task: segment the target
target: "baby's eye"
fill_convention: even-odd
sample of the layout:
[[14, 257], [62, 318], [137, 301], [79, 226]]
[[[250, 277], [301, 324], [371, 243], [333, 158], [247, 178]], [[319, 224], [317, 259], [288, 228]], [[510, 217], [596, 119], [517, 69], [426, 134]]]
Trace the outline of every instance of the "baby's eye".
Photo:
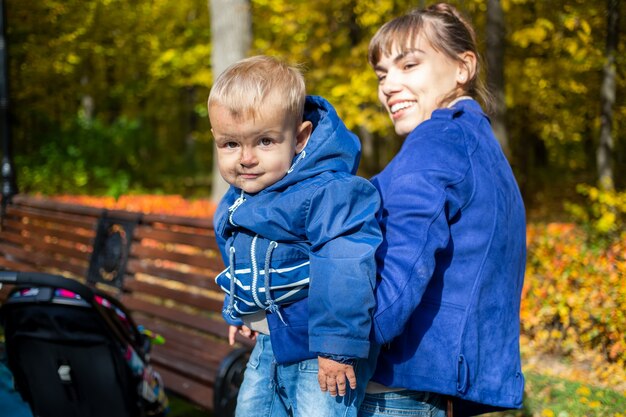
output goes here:
[[237, 147], [238, 147], [238, 143], [232, 141], [230, 142], [226, 142], [224, 145], [225, 148], [229, 149], [233, 149]]
[[260, 140], [260, 144], [264, 146], [268, 146], [272, 144], [273, 142], [271, 138], [261, 138]]

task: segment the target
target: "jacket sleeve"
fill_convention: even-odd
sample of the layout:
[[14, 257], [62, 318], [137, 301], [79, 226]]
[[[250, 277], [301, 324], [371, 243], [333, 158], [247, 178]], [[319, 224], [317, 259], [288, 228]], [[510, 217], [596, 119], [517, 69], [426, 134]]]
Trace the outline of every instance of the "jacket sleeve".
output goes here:
[[309, 350], [318, 353], [363, 358], [368, 357], [370, 345], [371, 319], [375, 305], [374, 288], [376, 271], [375, 253], [382, 239], [379, 227], [375, 216], [380, 204], [378, 192], [372, 184], [362, 178], [351, 176], [333, 180], [317, 190], [311, 197], [306, 222], [307, 236], [311, 243], [309, 305]]

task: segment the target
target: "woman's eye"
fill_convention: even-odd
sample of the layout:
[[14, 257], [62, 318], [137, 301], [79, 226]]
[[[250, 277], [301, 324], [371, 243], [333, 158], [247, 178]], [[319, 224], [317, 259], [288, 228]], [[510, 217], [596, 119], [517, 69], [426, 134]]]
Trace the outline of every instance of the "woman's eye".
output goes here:
[[380, 73], [382, 74], [377, 74], [378, 82], [381, 83], [385, 80], [386, 76], [386, 74], [384, 74]]
[[415, 63], [408, 63], [404, 65], [404, 69], [407, 70], [408, 70], [418, 65]]

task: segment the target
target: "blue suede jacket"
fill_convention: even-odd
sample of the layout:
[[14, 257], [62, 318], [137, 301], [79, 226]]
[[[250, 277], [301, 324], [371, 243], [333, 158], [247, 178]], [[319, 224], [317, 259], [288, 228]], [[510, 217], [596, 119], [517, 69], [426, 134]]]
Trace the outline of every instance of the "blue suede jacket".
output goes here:
[[465, 99], [448, 109], [440, 109], [408, 135], [399, 153], [372, 181], [381, 193], [382, 207], [378, 217], [385, 238], [377, 253], [379, 281], [377, 285], [377, 308], [374, 319], [374, 332], [377, 342], [384, 344], [373, 380], [388, 386], [455, 396], [455, 416], [473, 415], [499, 408], [521, 408], [524, 383], [520, 362], [519, 343], [520, 324], [519, 312], [525, 265], [525, 212], [522, 199], [511, 169], [493, 133], [488, 120], [475, 100]]
[[321, 97], [309, 96], [306, 101], [304, 119], [313, 122], [313, 132], [304, 150], [294, 158], [292, 167], [283, 179], [255, 194], [247, 194], [231, 186], [220, 203], [214, 218], [217, 241], [227, 268], [216, 279], [226, 293], [223, 316], [229, 323], [237, 325], [243, 315], [266, 309], [274, 355], [279, 363], [290, 363], [316, 357], [318, 353], [353, 358], [367, 358], [370, 346], [371, 317], [375, 306], [374, 291], [376, 273], [375, 252], [382, 239], [376, 216], [380, 203], [378, 192], [370, 182], [355, 175], [360, 157], [360, 144], [358, 138], [346, 128], [331, 105]]

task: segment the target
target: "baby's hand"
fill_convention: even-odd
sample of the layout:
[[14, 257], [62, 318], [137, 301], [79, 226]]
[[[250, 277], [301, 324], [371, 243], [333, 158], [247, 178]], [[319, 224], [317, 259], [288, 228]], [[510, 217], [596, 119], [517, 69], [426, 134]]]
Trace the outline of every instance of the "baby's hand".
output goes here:
[[318, 356], [319, 371], [318, 372], [318, 380], [321, 390], [325, 392], [328, 391], [331, 396], [345, 396], [346, 392], [346, 380], [348, 381], [351, 389], [356, 389], [357, 385], [356, 377], [353, 366], [348, 364], [343, 364], [324, 357]]
[[234, 345], [235, 341], [236, 334], [238, 333], [244, 337], [254, 341], [258, 333], [243, 325], [239, 326], [229, 325], [229, 331], [228, 338], [230, 346]]

